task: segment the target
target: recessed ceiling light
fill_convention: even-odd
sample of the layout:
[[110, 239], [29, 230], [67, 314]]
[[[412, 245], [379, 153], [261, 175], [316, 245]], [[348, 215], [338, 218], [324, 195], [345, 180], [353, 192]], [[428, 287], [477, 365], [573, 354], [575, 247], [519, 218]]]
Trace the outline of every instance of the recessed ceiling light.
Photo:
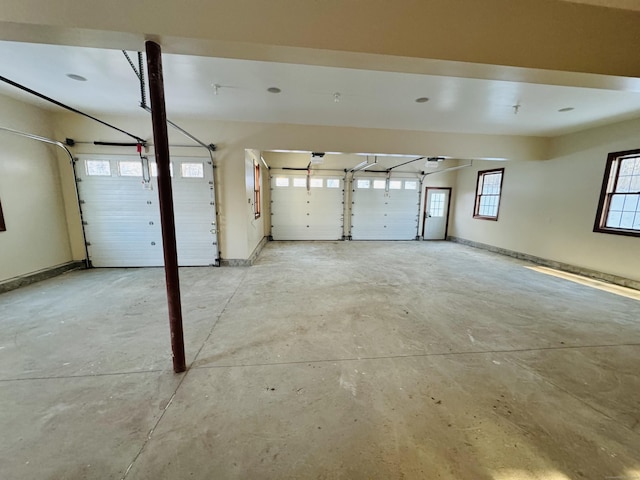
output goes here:
[[574, 110], [574, 107], [564, 107], [566, 108], [562, 108], [557, 111], [559, 112], [568, 112]]
[[74, 80], [79, 81], [83, 81], [81, 82], [87, 81], [87, 78], [83, 77], [83, 76], [71, 73], [65, 75], [67, 76], [67, 77]]
[[281, 93], [281, 89], [277, 87], [269, 87], [267, 90], [268, 92], [276, 94]]
[[425, 103], [429, 101], [429, 98], [427, 97], [420, 97], [415, 100], [416, 103]]

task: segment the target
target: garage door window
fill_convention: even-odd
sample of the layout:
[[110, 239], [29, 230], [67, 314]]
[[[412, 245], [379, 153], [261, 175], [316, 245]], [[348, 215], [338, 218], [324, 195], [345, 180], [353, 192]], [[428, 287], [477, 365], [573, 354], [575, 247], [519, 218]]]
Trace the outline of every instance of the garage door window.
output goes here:
[[86, 160], [85, 162], [86, 172], [88, 176], [111, 176], [110, 161], [106, 160]]
[[306, 187], [306, 178], [294, 178], [293, 181], [293, 186], [296, 187]]
[[142, 163], [135, 161], [136, 162], [128, 161], [119, 161], [118, 164], [118, 171], [120, 176], [135, 177], [142, 177]]
[[609, 154], [607, 161], [599, 203], [594, 231], [599, 232], [635, 236], [640, 236], [640, 150], [617, 152]]
[[370, 188], [370, 180], [366, 179], [358, 179], [356, 184], [358, 189], [366, 189]]
[[310, 187], [313, 188], [322, 188], [323, 186], [323, 179], [319, 178], [314, 178], [310, 179]]
[[289, 178], [283, 177], [276, 177], [275, 179], [275, 183], [276, 187], [288, 187], [289, 185]]
[[415, 181], [405, 181], [405, 187], [403, 187], [407, 190], [416, 190], [417, 188], [417, 182]]
[[327, 188], [339, 188], [340, 186], [340, 181], [337, 179], [327, 179]]
[[476, 194], [476, 198], [474, 208], [474, 218], [490, 220], [498, 220], [498, 215], [501, 195], [502, 183], [504, 168], [500, 169], [487, 170], [478, 172], [478, 176]]
[[389, 189], [392, 190], [397, 190], [402, 189], [402, 181], [398, 180], [390, 180], [389, 183]]
[[204, 178], [204, 169], [202, 163], [181, 163], [181, 176], [184, 178]]
[[373, 183], [373, 188], [376, 189], [385, 189], [386, 185], [386, 181], [384, 180], [374, 180]]

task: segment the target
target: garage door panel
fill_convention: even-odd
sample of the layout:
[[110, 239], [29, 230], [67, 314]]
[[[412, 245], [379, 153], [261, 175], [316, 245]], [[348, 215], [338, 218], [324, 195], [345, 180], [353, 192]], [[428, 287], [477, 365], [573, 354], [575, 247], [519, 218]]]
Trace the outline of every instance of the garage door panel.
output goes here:
[[[272, 229], [271, 233], [274, 240], [338, 240], [342, 238], [343, 232], [343, 181], [335, 176], [313, 176], [312, 179], [321, 180], [321, 187], [306, 188], [306, 176], [286, 175], [276, 175], [272, 178], [271, 201], [271, 221]], [[327, 180], [337, 181], [338, 188], [327, 188]], [[288, 186], [278, 186], [279, 178], [288, 180]], [[303, 187], [294, 187], [294, 179], [305, 182]]]
[[[417, 232], [419, 208], [419, 196], [417, 188], [407, 188], [415, 185], [416, 180], [411, 178], [402, 179], [394, 178], [401, 181], [402, 189], [393, 189], [373, 188], [374, 182], [380, 178], [368, 177], [355, 178], [353, 185], [351, 232], [352, 240], [410, 240], [415, 239]], [[368, 185], [368, 188], [361, 188], [360, 185]], [[360, 184], [358, 180], [366, 180]]]
[[[78, 183], [90, 259], [95, 267], [160, 266], [164, 265], [157, 181], [156, 177], [151, 177], [146, 188], [141, 176], [135, 177], [119, 176], [118, 162], [141, 162], [137, 157], [82, 156], [77, 170], [79, 179]], [[188, 158], [171, 158], [174, 174], [172, 179], [178, 260], [180, 266], [217, 264], [218, 255], [217, 234], [214, 200], [213, 171], [207, 160]], [[87, 175], [84, 160], [97, 160], [109, 163], [111, 176]], [[182, 162], [203, 164], [204, 168], [200, 177], [190, 178], [181, 178], [182, 171], [180, 167]]]

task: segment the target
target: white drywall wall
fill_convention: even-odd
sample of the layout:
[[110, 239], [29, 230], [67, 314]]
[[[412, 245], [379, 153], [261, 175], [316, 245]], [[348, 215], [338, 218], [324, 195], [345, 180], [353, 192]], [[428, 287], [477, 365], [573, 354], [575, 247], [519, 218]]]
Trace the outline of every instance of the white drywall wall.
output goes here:
[[[552, 141], [553, 159], [541, 162], [521, 161], [495, 162], [474, 162], [474, 167], [458, 171], [455, 215], [451, 235], [470, 240], [635, 280], [640, 280], [640, 238], [598, 233], [594, 233], [593, 229], [607, 155], [610, 152], [634, 149], [640, 146], [637, 133], [640, 128], [640, 121], [635, 120], [559, 137]], [[503, 189], [498, 222], [472, 218], [478, 170], [504, 167]]]
[[[59, 174], [57, 147], [0, 131], [0, 194], [7, 230], [0, 233], [0, 282], [66, 263], [72, 259]], [[0, 96], [0, 125], [10, 128], [47, 137], [52, 137], [50, 112], [4, 96]]]

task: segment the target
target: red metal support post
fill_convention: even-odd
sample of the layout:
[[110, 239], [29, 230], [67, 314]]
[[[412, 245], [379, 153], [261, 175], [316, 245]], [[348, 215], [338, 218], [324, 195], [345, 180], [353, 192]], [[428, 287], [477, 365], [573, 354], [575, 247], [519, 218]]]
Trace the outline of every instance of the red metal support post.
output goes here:
[[186, 371], [180, 291], [178, 268], [172, 188], [170, 170], [169, 144], [168, 139], [161, 52], [160, 45], [152, 41], [146, 41], [147, 62], [155, 152], [156, 157], [160, 212], [164, 250], [164, 257], [166, 284], [174, 371], [180, 373]]

